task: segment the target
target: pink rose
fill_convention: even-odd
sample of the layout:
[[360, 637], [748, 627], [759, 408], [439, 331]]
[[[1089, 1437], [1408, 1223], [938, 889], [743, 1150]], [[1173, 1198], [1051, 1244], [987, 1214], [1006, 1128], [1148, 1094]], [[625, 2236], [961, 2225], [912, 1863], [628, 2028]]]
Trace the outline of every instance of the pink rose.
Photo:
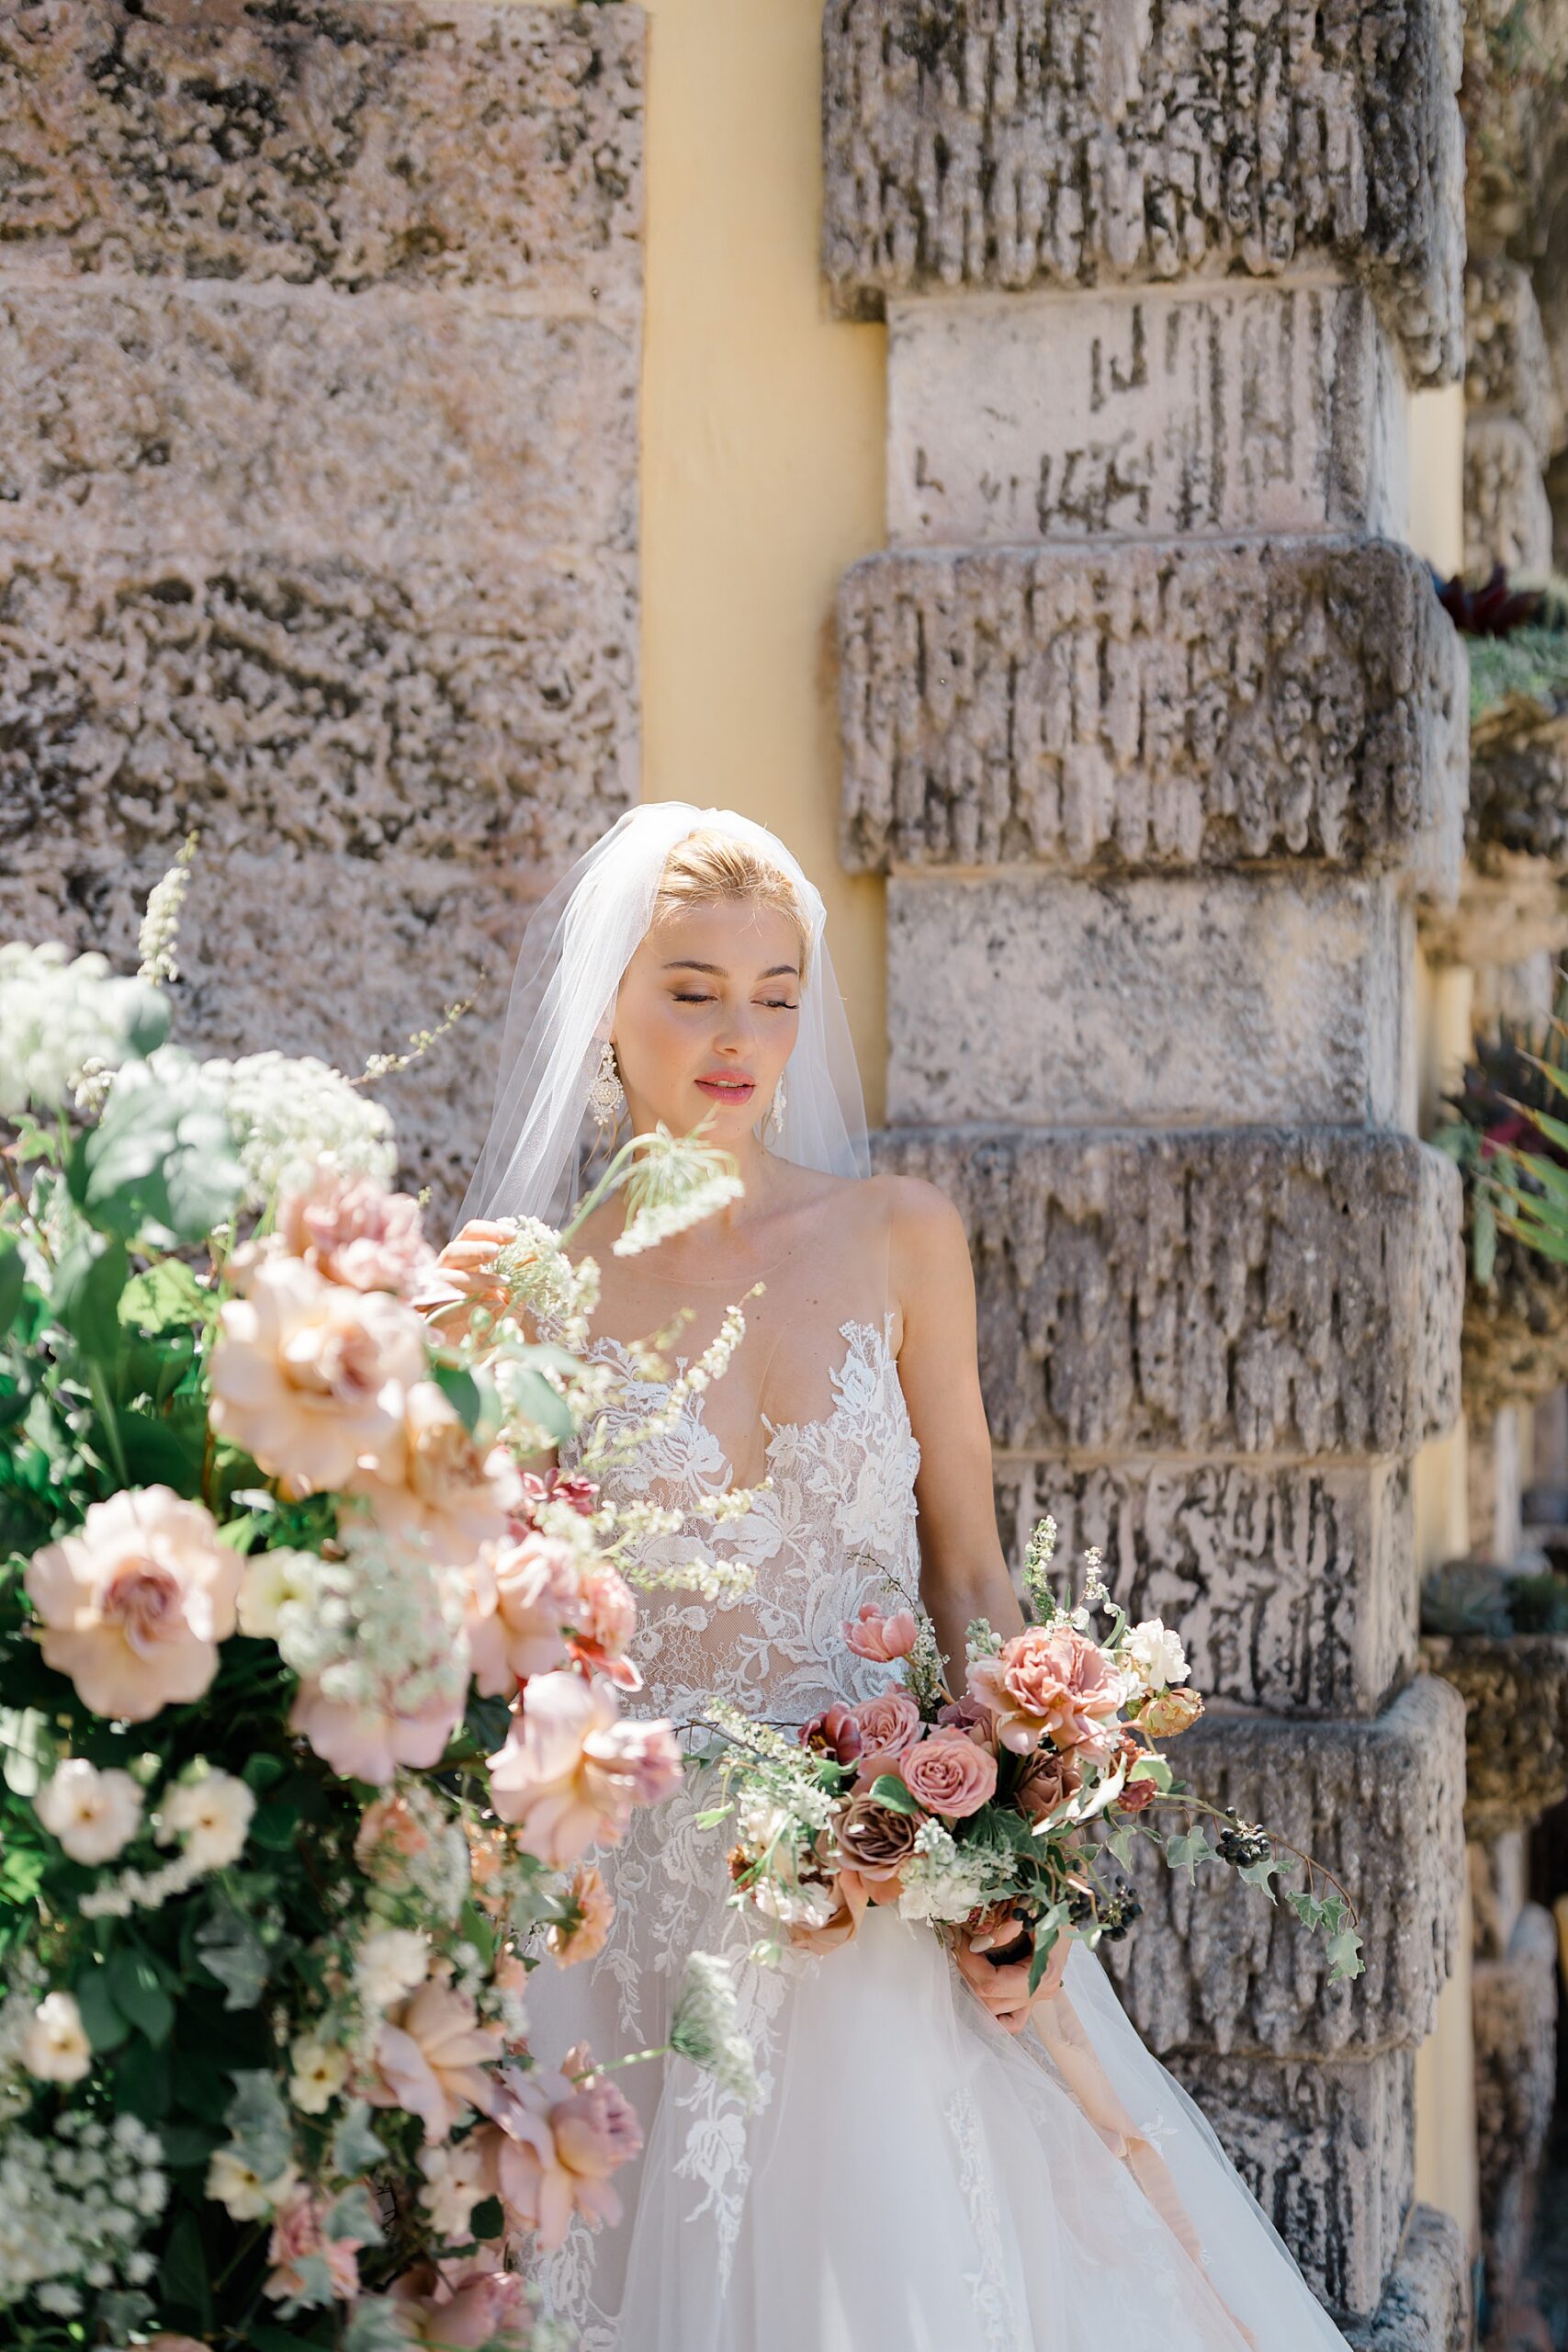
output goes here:
[[898, 1758], [922, 1736], [923, 1726], [917, 1703], [907, 1690], [897, 1688], [859, 1703], [851, 1711], [860, 1729], [863, 1745], [856, 1787], [866, 1790], [879, 1774], [896, 1770]]
[[886, 1807], [871, 1797], [859, 1796], [852, 1798], [833, 1826], [839, 1849], [845, 1862], [864, 1882], [873, 1899], [881, 1900], [885, 1894], [899, 1892], [902, 1869], [913, 1856], [919, 1824], [913, 1815]]
[[856, 1623], [844, 1622], [842, 1629], [846, 1644], [853, 1653], [870, 1661], [886, 1663], [908, 1655], [915, 1646], [919, 1631], [916, 1617], [905, 1610], [886, 1618], [874, 1603], [863, 1603]]
[[561, 2069], [503, 2069], [502, 2088], [493, 2110], [500, 2136], [492, 2143], [501, 2196], [510, 2225], [535, 2229], [540, 2252], [552, 2251], [563, 2242], [573, 2211], [581, 2212], [592, 2226], [620, 2221], [621, 2204], [610, 2175], [642, 2151], [642, 2132], [634, 2108], [610, 2078], [593, 2074], [592, 2055], [583, 2044], [568, 2052]]
[[333, 1282], [361, 1292], [382, 1290], [409, 1299], [434, 1266], [434, 1253], [422, 1235], [420, 1205], [412, 1196], [387, 1192], [364, 1174], [349, 1174], [326, 1162], [320, 1164], [308, 1185], [286, 1194], [279, 1205], [276, 1229], [284, 1248]]
[[1041, 1819], [1054, 1812], [1082, 1785], [1082, 1771], [1072, 1757], [1052, 1749], [1039, 1749], [1025, 1758], [1012, 1790], [1012, 1803], [1030, 1819]]
[[980, 1809], [997, 1792], [998, 1767], [996, 1756], [957, 1728], [935, 1730], [904, 1753], [898, 1768], [907, 1787], [927, 1811], [953, 1819], [967, 1817]]
[[377, 2079], [367, 2094], [372, 2105], [400, 2108], [422, 2120], [426, 2143], [444, 2142], [468, 2106], [487, 2107], [492, 2086], [485, 2069], [502, 2056], [503, 2040], [500, 2028], [481, 2026], [471, 1996], [433, 1974], [407, 1999], [389, 2012], [378, 2031], [375, 2052]]
[[530, 1532], [518, 1543], [499, 1547], [471, 1571], [469, 1582], [475, 1601], [468, 1624], [477, 1687], [482, 1696], [511, 1696], [520, 1681], [563, 1666], [567, 1656], [563, 1627], [578, 1623], [583, 1607], [577, 1559], [570, 1545], [556, 1538]]
[[88, 1508], [81, 1530], [40, 1549], [27, 1565], [24, 1581], [41, 1625], [39, 1643], [46, 1664], [71, 1678], [84, 1704], [101, 1716], [141, 1723], [172, 1704], [191, 1702], [205, 1694], [218, 1668], [220, 1644], [234, 1633], [242, 1562], [238, 1554], [219, 1543], [216, 1523], [204, 1506], [177, 1498], [166, 1486], [123, 1491]]
[[995, 1714], [1000, 1744], [1023, 1755], [1048, 1737], [1061, 1749], [1077, 1747], [1104, 1756], [1114, 1744], [1113, 1721], [1124, 1693], [1121, 1676], [1097, 1645], [1068, 1625], [1032, 1626], [1011, 1638], [996, 1656], [976, 1659], [969, 1668], [968, 1687]]
[[489, 1759], [491, 1804], [500, 1818], [516, 1826], [523, 1848], [557, 1869], [570, 1868], [594, 1842], [614, 1842], [623, 1836], [635, 1805], [651, 1804], [672, 1792], [682, 1780], [681, 1754], [668, 1722], [620, 1721], [615, 1690], [603, 1679], [557, 1671], [531, 1678], [502, 1748]]
[[383, 1703], [365, 1704], [332, 1698], [314, 1677], [300, 1681], [288, 1717], [288, 1729], [305, 1737], [315, 1753], [341, 1777], [382, 1785], [391, 1782], [400, 1765], [429, 1770], [438, 1763], [462, 1718], [464, 1702], [435, 1698], [413, 1714]]
[[502, 1540], [517, 1487], [517, 1476], [503, 1447], [482, 1448], [436, 1381], [417, 1379], [403, 1395], [399, 1429], [380, 1447], [375, 1459], [337, 1482], [347, 1490], [367, 1496], [378, 1525], [423, 1538], [437, 1561], [463, 1568], [475, 1562], [487, 1545]]
[[836, 1703], [802, 1725], [799, 1736], [802, 1745], [845, 1766], [855, 1762], [863, 1750], [864, 1743], [860, 1726], [851, 1708]]
[[568, 1892], [579, 1916], [576, 1926], [552, 1925], [547, 1931], [547, 1945], [559, 1966], [569, 1967], [594, 1958], [605, 1943], [615, 1915], [614, 1900], [599, 1869], [591, 1863], [579, 1863]]
[[494, 2258], [478, 2255], [459, 2263], [421, 2265], [400, 2276], [389, 2290], [405, 2324], [412, 2329], [412, 2343], [433, 2352], [479, 2352], [480, 2346], [506, 2347], [506, 2352], [525, 2352], [532, 2335], [533, 2312], [523, 2275], [491, 2267]]
[[271, 2267], [264, 2285], [265, 2295], [275, 2300], [293, 2299], [307, 2292], [307, 2283], [299, 2267], [306, 2256], [321, 2256], [325, 2262], [335, 2299], [351, 2302], [360, 2291], [355, 2242], [325, 2235], [323, 2209], [304, 2187], [295, 2189], [278, 2211], [272, 2231], [268, 2259]]

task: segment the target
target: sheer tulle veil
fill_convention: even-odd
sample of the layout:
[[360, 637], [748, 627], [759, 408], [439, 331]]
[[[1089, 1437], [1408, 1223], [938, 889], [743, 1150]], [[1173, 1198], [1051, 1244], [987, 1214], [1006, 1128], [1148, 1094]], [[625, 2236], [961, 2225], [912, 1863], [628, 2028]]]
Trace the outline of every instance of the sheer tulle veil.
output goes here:
[[479, 1216], [535, 1216], [558, 1223], [576, 1186], [587, 1118], [589, 1088], [610, 1029], [621, 976], [649, 926], [660, 880], [670, 852], [693, 831], [713, 830], [732, 835], [786, 874], [797, 895], [810, 936], [799, 1033], [787, 1068], [783, 1130], [774, 1147], [782, 1158], [845, 1177], [870, 1172], [863, 1100], [846, 1016], [824, 937], [825, 908], [820, 895], [784, 844], [765, 828], [733, 811], [665, 800], [631, 808], [573, 865], [534, 911], [525, 929], [507, 1012], [494, 1104], [487, 1136], [460, 1211], [459, 1223]]

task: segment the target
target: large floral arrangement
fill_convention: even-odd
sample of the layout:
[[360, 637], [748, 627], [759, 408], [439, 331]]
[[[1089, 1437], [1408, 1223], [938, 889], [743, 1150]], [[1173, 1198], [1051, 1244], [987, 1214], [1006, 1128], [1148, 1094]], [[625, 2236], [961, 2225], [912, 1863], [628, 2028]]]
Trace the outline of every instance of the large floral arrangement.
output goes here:
[[[179, 871], [153, 894], [137, 978], [51, 949], [0, 948], [0, 1115], [11, 1124], [0, 1238], [0, 2334], [21, 2352], [195, 2342], [266, 2352], [547, 2345], [525, 2277], [528, 2250], [616, 2212], [615, 2171], [638, 2147], [636, 2120], [604, 2052], [529, 2051], [527, 1971], [590, 1957], [606, 1935], [611, 1902], [592, 1854], [680, 1781], [671, 1727], [622, 1713], [637, 1608], [625, 1569], [637, 1514], [616, 1515], [594, 1482], [523, 1467], [597, 1410], [609, 1373], [526, 1340], [522, 1308], [547, 1305], [570, 1340], [592, 1308], [597, 1274], [546, 1227], [473, 1227], [438, 1257], [413, 1199], [393, 1191], [390, 1123], [355, 1081], [277, 1054], [202, 1063], [166, 1042]], [[626, 1250], [647, 1247], [734, 1193], [729, 1163], [661, 1135], [622, 1152], [588, 1204], [626, 1187]], [[747, 2061], [715, 1962], [692, 1962], [668, 2044], [745, 2087]], [[717, 1370], [735, 1330], [686, 1376]]]
[[868, 1905], [893, 1905], [903, 1917], [929, 1924], [951, 1948], [964, 1980], [1003, 2026], [1017, 2033], [1059, 1986], [1071, 1943], [1124, 1937], [1141, 1908], [1124, 1872], [1141, 1838], [1191, 1879], [1202, 1863], [1227, 1865], [1275, 1900], [1274, 1882], [1301, 1870], [1303, 1883], [1280, 1889], [1298, 1917], [1326, 1939], [1332, 1983], [1361, 1973], [1354, 1906], [1329, 1872], [1268, 1831], [1214, 1805], [1177, 1780], [1161, 1743], [1187, 1730], [1203, 1712], [1179, 1639], [1156, 1618], [1132, 1624], [1105, 1590], [1097, 1554], [1087, 1555], [1083, 1600], [1070, 1608], [1057, 1597], [1051, 1573], [1056, 1531], [1048, 1518], [1037, 1528], [1023, 1570], [1032, 1623], [1005, 1642], [984, 1618], [968, 1627], [965, 1693], [956, 1700], [945, 1682], [933, 1624], [916, 1596], [888, 1578], [892, 1614], [869, 1602], [842, 1631], [850, 1651], [896, 1669], [884, 1693], [829, 1708], [791, 1736], [710, 1701], [707, 1720], [717, 1739], [704, 1756], [722, 1787], [704, 1823], [730, 1825], [734, 1900], [767, 1921], [756, 1950], [769, 1955], [784, 1941], [826, 1951], [853, 1936]]

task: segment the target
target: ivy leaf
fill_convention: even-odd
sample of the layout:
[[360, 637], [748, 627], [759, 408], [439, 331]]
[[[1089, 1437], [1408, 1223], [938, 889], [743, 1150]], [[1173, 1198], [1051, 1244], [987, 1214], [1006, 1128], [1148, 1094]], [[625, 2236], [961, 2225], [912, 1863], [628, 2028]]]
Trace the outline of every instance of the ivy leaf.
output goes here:
[[1265, 1856], [1253, 1862], [1237, 1866], [1237, 1875], [1244, 1882], [1262, 1888], [1271, 1903], [1277, 1903], [1277, 1898], [1270, 1882], [1271, 1874], [1276, 1874], [1282, 1869], [1280, 1861], [1272, 1856]]
[[268, 1977], [268, 1958], [265, 1945], [250, 1922], [235, 1912], [224, 1910], [198, 1928], [195, 1939], [204, 1968], [225, 1987], [225, 2011], [242, 2010], [254, 2007], [260, 1999]]
[[1360, 1957], [1361, 1939], [1358, 1930], [1346, 1925], [1330, 1940], [1326, 1951], [1331, 1971], [1328, 1980], [1330, 1984], [1352, 1979], [1364, 1972], [1364, 1964]]
[[351, 2177], [372, 2171], [386, 2159], [386, 2148], [369, 2124], [370, 2110], [367, 2103], [360, 2099], [350, 2105], [336, 2126], [332, 2142], [332, 2163], [338, 2175]]
[[1213, 1859], [1213, 1850], [1209, 1844], [1202, 1823], [1199, 1821], [1190, 1830], [1176, 1833], [1167, 1840], [1165, 1849], [1168, 1864], [1174, 1871], [1185, 1871], [1190, 1882], [1194, 1883], [1198, 1862]]

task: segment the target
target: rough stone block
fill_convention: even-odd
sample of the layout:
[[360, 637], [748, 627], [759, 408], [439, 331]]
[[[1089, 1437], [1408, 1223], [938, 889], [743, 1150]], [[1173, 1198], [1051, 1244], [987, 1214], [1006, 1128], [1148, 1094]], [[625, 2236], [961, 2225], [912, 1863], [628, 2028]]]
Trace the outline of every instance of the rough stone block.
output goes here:
[[1375, 2311], [1397, 2251], [1414, 2186], [1414, 2059], [1407, 2052], [1389, 2052], [1370, 2060], [1325, 2064], [1250, 2059], [1176, 2058], [1171, 2070], [1203, 2110], [1241, 2174], [1325, 2302], [1343, 2314]]
[[[355, 1076], [372, 1053], [402, 1049], [413, 1032], [434, 1026], [449, 1004], [473, 995], [474, 1007], [424, 1059], [374, 1089], [396, 1120], [402, 1182], [434, 1187], [426, 1230], [444, 1241], [478, 1156], [489, 1115], [510, 980], [527, 905], [518, 892], [537, 877], [439, 855], [349, 859], [306, 845], [259, 837], [254, 843], [198, 853], [181, 922], [180, 977], [171, 990], [175, 1040], [197, 1053], [237, 1054], [268, 1047], [317, 1056]], [[96, 868], [0, 875], [0, 937], [61, 938], [73, 949], [101, 947], [124, 968], [134, 968], [141, 907], [168, 856], [146, 852]]]
[[1540, 309], [1529, 272], [1516, 261], [1495, 258], [1472, 262], [1466, 272], [1466, 401], [1472, 412], [1490, 412], [1517, 420], [1525, 428], [1540, 463], [1543, 466], [1562, 435], [1562, 404], [1546, 341]]
[[1530, 2178], [1540, 2161], [1552, 2110], [1557, 2068], [1556, 2034], [1558, 1963], [1556, 1926], [1550, 1913], [1536, 1904], [1523, 1910], [1505, 1957], [1477, 1962], [1472, 1976], [1478, 2176], [1491, 2292], [1499, 2304], [1510, 2295], [1524, 2252], [1523, 2231], [1510, 2225], [1529, 2215]]
[[1003, 1451], [1040, 1454], [1165, 1453], [1406, 1455], [1453, 1419], [1459, 1401], [1459, 1332], [1463, 1290], [1458, 1170], [1444, 1157], [1404, 1136], [1318, 1128], [1151, 1134], [886, 1129], [877, 1139], [878, 1164], [929, 1179], [956, 1203], [968, 1228], [978, 1286], [981, 1367], [992, 1437]]
[[436, 11], [388, 0], [229, 0], [222, 8], [185, 0], [131, 13], [112, 0], [19, 0], [0, 20], [0, 241], [50, 274], [129, 270], [145, 277], [319, 280], [354, 291], [379, 282], [445, 289], [472, 286], [581, 307], [637, 299], [642, 192], [642, 12], [635, 7], [511, 6], [452, 0]]
[[1527, 1904], [1529, 1875], [1529, 1836], [1521, 1827], [1497, 1833], [1466, 1843], [1472, 1920], [1472, 1956], [1476, 1962], [1505, 1957]]
[[1550, 568], [1552, 548], [1552, 518], [1540, 459], [1528, 427], [1512, 417], [1481, 415], [1467, 420], [1464, 440], [1465, 566], [1484, 571], [1498, 563], [1509, 571], [1537, 571]]
[[1153, 15], [1134, 0], [997, 0], [982, 13], [944, 0], [829, 0], [824, 20], [825, 271], [840, 304], [853, 312], [875, 311], [887, 295], [922, 288], [1082, 286], [1245, 270], [1253, 276], [1325, 268], [1366, 278], [1404, 345], [1413, 379], [1452, 380], [1461, 366], [1461, 133], [1453, 94], [1461, 57], [1453, 0], [1380, 0], [1345, 14], [1240, 1]]
[[996, 1467], [998, 1521], [1010, 1559], [1021, 1562], [1033, 1526], [1048, 1513], [1056, 1520], [1064, 1590], [1090, 1544], [1101, 1548], [1110, 1589], [1134, 1618], [1157, 1615], [1181, 1634], [1198, 1686], [1211, 1696], [1291, 1715], [1365, 1715], [1376, 1713], [1407, 1678], [1415, 1660], [1417, 1578], [1409, 1474], [1403, 1464], [1270, 1467], [1231, 1462], [1119, 1461], [1113, 1464], [1021, 1463], [1003, 1456]]
[[839, 605], [843, 857], [852, 869], [1028, 863], [1077, 871], [1233, 865], [1281, 857], [1355, 869], [1404, 869], [1438, 899], [1458, 887], [1469, 712], [1463, 650], [1421, 563], [1404, 548], [1369, 539], [1309, 537], [1191, 547], [1178, 544], [873, 555], [846, 574]]
[[1452, 2217], [1431, 2207], [1418, 2206], [1412, 2211], [1396, 2263], [1377, 2312], [1366, 2326], [1351, 2326], [1348, 2339], [1354, 2352], [1468, 2352], [1472, 2343], [1469, 2256], [1462, 2230]]
[[1568, 868], [1555, 860], [1478, 842], [1466, 864], [1457, 901], [1449, 908], [1423, 907], [1420, 916], [1421, 943], [1431, 961], [1472, 966], [1511, 965], [1541, 950], [1557, 953], [1568, 944]]
[[1082, 1125], [1199, 1123], [1213, 1126], [1297, 1120], [1363, 1125], [1415, 1125], [1414, 1018], [1407, 984], [1414, 949], [1414, 917], [1390, 879], [1324, 876], [1180, 875], [1090, 881], [1016, 870], [979, 880], [939, 875], [891, 881], [888, 890], [889, 1121], [899, 1125], [975, 1121]]
[[491, 315], [463, 302], [380, 294], [356, 301], [278, 288], [184, 290], [121, 283], [0, 288], [0, 504], [6, 540], [51, 549], [65, 544], [126, 551], [355, 555], [362, 563], [482, 560], [502, 571], [559, 550], [635, 547], [637, 523], [637, 337], [605, 320]]
[[1461, 105], [1465, 134], [1467, 239], [1471, 254], [1495, 254], [1507, 248], [1525, 254], [1539, 253], [1547, 241], [1561, 143], [1562, 84], [1568, 69], [1568, 6], [1562, 0], [1469, 0], [1462, 12], [1463, 63]]
[[1479, 1635], [1431, 1635], [1423, 1640], [1422, 1652], [1432, 1672], [1453, 1684], [1465, 1701], [1468, 1751], [1466, 1823], [1472, 1837], [1483, 1838], [1526, 1826], [1568, 1794], [1568, 1634]]
[[1472, 796], [1466, 826], [1473, 854], [1495, 850], [1541, 861], [1553, 876], [1568, 875], [1568, 695], [1547, 699], [1517, 693], [1485, 709], [1472, 730]]
[[1109, 1947], [1109, 1963], [1129, 2013], [1154, 2051], [1325, 2059], [1416, 2046], [1431, 2030], [1438, 1996], [1457, 1954], [1465, 1866], [1461, 1815], [1464, 1765], [1461, 1706], [1443, 1682], [1422, 1675], [1370, 1724], [1211, 1716], [1170, 1747], [1172, 1764], [1198, 1793], [1287, 1838], [1339, 1879], [1360, 1915], [1365, 1975], [1330, 1988], [1325, 1939], [1311, 1935], [1282, 1904], [1271, 1905], [1222, 1863], [1204, 1864], [1192, 1883], [1148, 1847], [1134, 1849], [1134, 1871], [1145, 1914], [1124, 1943]]
[[16, 879], [38, 873], [70, 898], [128, 858], [164, 854], [194, 826], [210, 849], [280, 843], [344, 855], [340, 890], [392, 846], [419, 857], [487, 856], [507, 870], [547, 870], [576, 856], [634, 797], [636, 623], [630, 560], [521, 566], [515, 578], [452, 567], [409, 567], [394, 578], [346, 558], [292, 563], [257, 555], [225, 562], [37, 560], [0, 554], [0, 851]]
[[1405, 396], [1396, 359], [1365, 292], [1351, 287], [1231, 287], [949, 299], [889, 304], [887, 523], [893, 543], [941, 545], [1349, 529], [1406, 537], [1409, 498]]

